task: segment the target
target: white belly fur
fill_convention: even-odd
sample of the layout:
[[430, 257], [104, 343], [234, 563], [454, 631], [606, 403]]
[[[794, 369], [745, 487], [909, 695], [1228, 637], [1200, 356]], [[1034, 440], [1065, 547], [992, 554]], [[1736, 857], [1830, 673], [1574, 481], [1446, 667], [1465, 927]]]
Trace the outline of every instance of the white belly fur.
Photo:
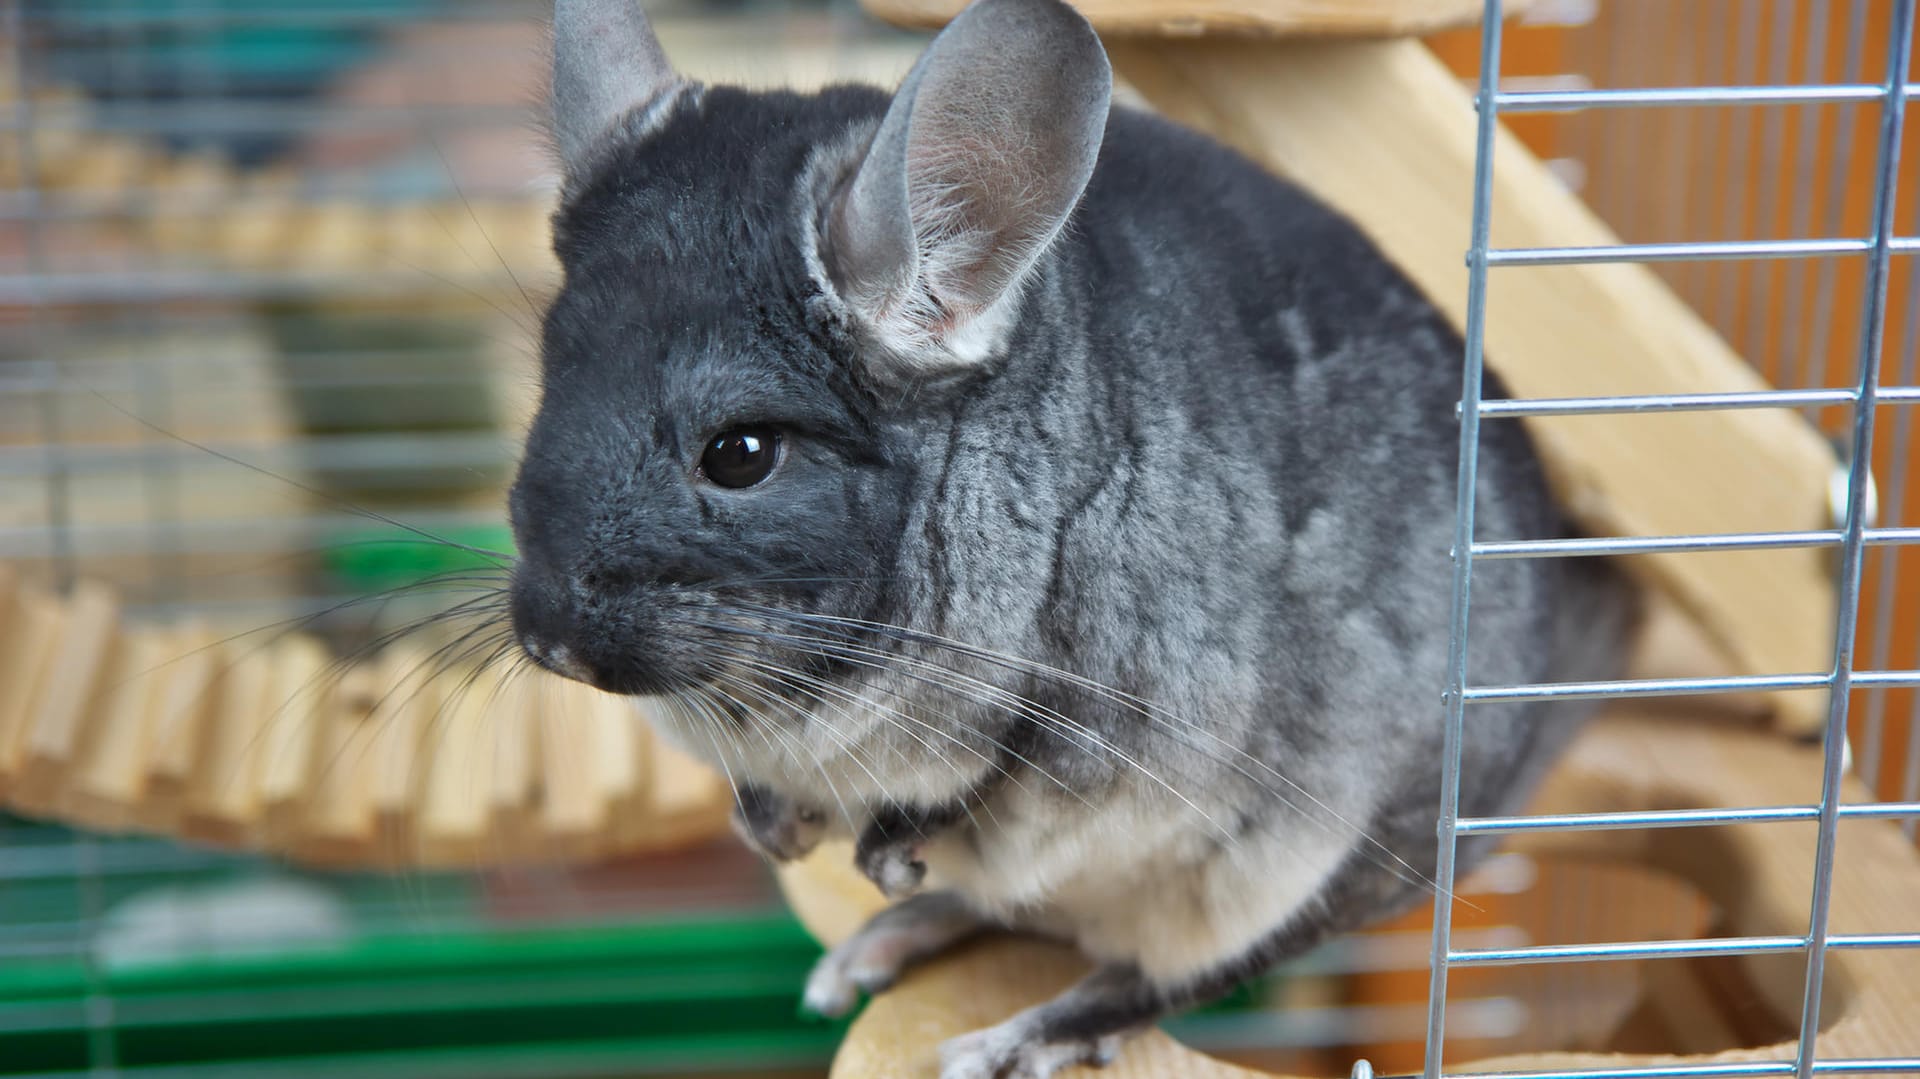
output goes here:
[[954, 887], [983, 911], [1017, 925], [1066, 936], [1096, 960], [1133, 961], [1155, 982], [1175, 985], [1239, 956], [1282, 925], [1312, 897], [1349, 851], [1351, 839], [1298, 817], [1278, 835], [1262, 830], [1230, 842], [1195, 809], [1163, 797], [1103, 795], [1100, 810], [1062, 801], [1060, 794], [1007, 789], [974, 814], [978, 843], [950, 835], [936, 838], [922, 853], [929, 867], [929, 887]]

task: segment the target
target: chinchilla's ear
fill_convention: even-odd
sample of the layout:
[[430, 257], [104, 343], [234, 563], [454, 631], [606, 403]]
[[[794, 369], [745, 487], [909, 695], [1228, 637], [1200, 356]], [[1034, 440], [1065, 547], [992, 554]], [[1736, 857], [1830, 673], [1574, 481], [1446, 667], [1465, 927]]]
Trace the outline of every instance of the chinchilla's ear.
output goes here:
[[667, 102], [687, 83], [671, 67], [638, 0], [555, 0], [551, 110], [554, 134], [564, 167], [571, 178], [582, 178], [591, 166], [602, 141], [631, 114]]
[[1008, 326], [1024, 280], [1065, 224], [1090, 178], [1101, 143], [1111, 96], [1111, 71], [1104, 49], [1086, 20], [1060, 0], [976, 0], [938, 35], [904, 80], [856, 171], [828, 209], [824, 223], [823, 261], [839, 294], [897, 361], [931, 372], [981, 361], [998, 345]]

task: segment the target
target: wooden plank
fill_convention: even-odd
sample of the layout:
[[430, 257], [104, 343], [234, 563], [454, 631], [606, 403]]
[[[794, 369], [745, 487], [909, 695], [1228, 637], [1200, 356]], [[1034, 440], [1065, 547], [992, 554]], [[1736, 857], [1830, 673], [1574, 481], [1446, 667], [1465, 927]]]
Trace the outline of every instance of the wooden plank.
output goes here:
[[[1369, 37], [1415, 35], [1479, 22], [1484, 5], [1481, 0], [1176, 0], [1070, 0], [1103, 35], [1178, 38], [1209, 36], [1259, 38], [1353, 36]], [[864, 10], [886, 21], [909, 27], [938, 28], [964, 9], [968, 0], [861, 0]], [[1509, 16], [1531, 5], [1523, 0], [1507, 0], [1504, 7]]]
[[[539, 828], [544, 840], [568, 857], [584, 857], [594, 850], [601, 835], [613, 826], [608, 816], [614, 802], [633, 788], [636, 761], [630, 749], [611, 771], [602, 769], [594, 740], [594, 726], [601, 721], [595, 700], [584, 695], [595, 691], [556, 677], [538, 677], [533, 720], [539, 739], [542, 801]], [[626, 782], [602, 780], [615, 775], [626, 775]]]
[[402, 861], [409, 857], [416, 843], [416, 819], [422, 794], [426, 787], [427, 765], [422, 753], [423, 737], [441, 711], [442, 692], [430, 662], [416, 649], [400, 646], [388, 649], [378, 662], [379, 682], [388, 689], [385, 698], [367, 720], [369, 747], [363, 759], [369, 775], [369, 798], [375, 822], [376, 843], [383, 860]]
[[[638, 829], [637, 836], [624, 842], [656, 849], [687, 844], [705, 839], [724, 829], [733, 798], [726, 782], [711, 768], [658, 737], [636, 719], [647, 714], [641, 702], [614, 698], [628, 728], [641, 733], [647, 784], [644, 805], [629, 812]], [[622, 726], [617, 715], [603, 726], [610, 732]]]
[[106, 689], [97, 723], [81, 749], [66, 782], [60, 812], [94, 829], [119, 832], [133, 826], [142, 816], [147, 787], [146, 763], [168, 662], [183, 649], [177, 634], [135, 628], [124, 631], [117, 659], [103, 680]]
[[212, 710], [200, 751], [187, 782], [180, 831], [190, 838], [230, 846], [242, 844], [261, 824], [258, 802], [259, 755], [274, 706], [269, 697], [275, 686], [275, 657], [272, 649], [256, 649], [237, 657], [224, 668], [217, 706]]
[[392, 688], [382, 683], [373, 665], [355, 665], [342, 671], [336, 704], [323, 714], [316, 739], [313, 779], [294, 851], [301, 858], [330, 863], [364, 862], [374, 855], [375, 821], [371, 798], [371, 771], [367, 757], [372, 740], [370, 724]]
[[[1312, 43], [1165, 42], [1149, 47], [1114, 42], [1115, 67], [1162, 112], [1222, 139], [1340, 208], [1376, 241], [1457, 326], [1464, 326], [1475, 114], [1469, 95], [1417, 41]], [[1826, 490], [1836, 460], [1825, 440], [1795, 414], [1777, 410], [1549, 418], [1527, 421], [1561, 500], [1591, 534], [1636, 536], [1829, 528]], [[1749, 391], [1767, 388], [1759, 377], [1644, 266], [1616, 265], [1494, 269], [1487, 323], [1488, 361], [1516, 398]], [[1824, 672], [1832, 663], [1834, 600], [1827, 551], [1782, 550], [1635, 556], [1626, 564], [1669, 592], [1746, 673]], [[1504, 131], [1495, 150], [1493, 240], [1501, 247], [1613, 245], [1618, 238]], [[1823, 692], [1774, 695], [1778, 717], [1793, 730], [1812, 731], [1825, 719]]]
[[204, 625], [189, 625], [179, 634], [181, 652], [161, 669], [147, 757], [146, 795], [141, 818], [136, 824], [143, 830], [163, 832], [175, 827], [195, 764], [208, 735], [210, 717], [218, 707], [221, 674], [229, 661], [229, 647]]
[[426, 740], [424, 756], [429, 766], [419, 823], [417, 853], [424, 864], [472, 864], [484, 856], [488, 819], [488, 793], [493, 786], [489, 769], [493, 760], [486, 738], [487, 726], [501, 683], [498, 671], [482, 668], [462, 690], [450, 694], [439, 721]]
[[539, 784], [538, 747], [534, 723], [539, 722], [540, 688], [525, 672], [509, 679], [487, 714], [484, 736], [490, 761], [486, 770], [489, 780], [486, 795], [490, 857], [508, 861], [521, 857], [551, 858], [554, 852], [541, 851], [530, 842], [537, 814], [536, 797]]
[[65, 608], [52, 595], [24, 585], [12, 596], [4, 619], [5, 647], [0, 652], [0, 790], [9, 792], [19, 775], [28, 732], [51, 683], [56, 650], [68, 616]]
[[655, 804], [657, 774], [655, 770], [656, 748], [662, 745], [638, 704], [632, 699], [594, 692], [575, 697], [583, 702], [580, 722], [591, 744], [596, 746], [593, 780], [598, 797], [605, 799], [612, 833], [617, 837], [634, 822], [643, 822]]
[[62, 781], [98, 711], [96, 704], [103, 691], [102, 679], [115, 651], [118, 634], [119, 603], [111, 590], [98, 582], [79, 582], [67, 602], [68, 616], [51, 660], [44, 689], [16, 751], [20, 760], [15, 778], [15, 801], [25, 807], [45, 813], [60, 801]]
[[266, 697], [270, 713], [262, 735], [255, 779], [261, 832], [269, 843], [287, 844], [297, 836], [305, 800], [317, 773], [316, 748], [322, 726], [331, 720], [335, 706], [334, 679], [327, 650], [318, 640], [302, 635], [294, 635], [274, 644], [273, 680]]

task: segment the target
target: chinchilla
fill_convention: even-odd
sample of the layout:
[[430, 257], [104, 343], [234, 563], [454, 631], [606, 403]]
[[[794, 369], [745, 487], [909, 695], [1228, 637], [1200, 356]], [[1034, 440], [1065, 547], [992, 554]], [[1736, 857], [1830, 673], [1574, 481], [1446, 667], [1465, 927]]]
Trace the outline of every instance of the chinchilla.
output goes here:
[[[613, 693], [647, 697], [666, 735], [731, 777], [738, 830], [771, 858], [798, 858], [826, 834], [853, 838], [857, 866], [899, 902], [821, 960], [804, 992], [813, 1009], [837, 1014], [921, 960], [987, 927], [1034, 931], [1073, 942], [1096, 969], [1054, 1000], [940, 1047], [944, 1077], [1043, 1076], [1062, 1065], [1108, 1059], [1128, 1033], [1221, 992], [1261, 967], [1432, 894], [1447, 658], [1461, 341], [1434, 307], [1341, 215], [1203, 136], [1110, 102], [1110, 66], [1090, 25], [1058, 0], [978, 0], [937, 36], [895, 92], [845, 85], [806, 95], [703, 85], [676, 75], [634, 0], [559, 0], [555, 18], [552, 124], [565, 179], [553, 240], [565, 277], [543, 320], [542, 397], [510, 501], [518, 553], [510, 603], [518, 641], [535, 662]], [[1475, 570], [1469, 675], [1479, 685], [1613, 677], [1632, 621], [1632, 593], [1603, 561], [1491, 560]], [[1462, 812], [1512, 809], [1586, 712], [1579, 702], [1474, 705], [1464, 725]], [[1568, 534], [1521, 426], [1489, 423], [1479, 451], [1476, 515], [1483, 535], [1540, 538]]]

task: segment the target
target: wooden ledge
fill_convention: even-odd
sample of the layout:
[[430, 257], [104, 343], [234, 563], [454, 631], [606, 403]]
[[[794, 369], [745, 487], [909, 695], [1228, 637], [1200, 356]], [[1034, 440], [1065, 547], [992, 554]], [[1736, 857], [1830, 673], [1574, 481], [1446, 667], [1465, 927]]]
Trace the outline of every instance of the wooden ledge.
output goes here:
[[[1615, 711], [1589, 729], [1544, 789], [1534, 809], [1546, 812], [1808, 804], [1817, 799], [1821, 769], [1820, 751], [1699, 712], [1673, 713], [1644, 708]], [[832, 1068], [835, 1079], [902, 1078], [937, 1074], [935, 1047], [944, 1038], [992, 1024], [1057, 992], [1086, 968], [1069, 949], [1028, 940], [994, 937], [912, 973], [869, 1005], [852, 1026]], [[1805, 932], [1815, 827], [1811, 822], [1539, 835], [1513, 847], [1530, 853], [1583, 859], [1626, 860], [1682, 878], [1714, 902], [1720, 915], [1714, 935], [1796, 935]], [[1830, 951], [1821, 1058], [1871, 1058], [1911, 1050], [1920, 992], [1909, 955], [1895, 949]], [[1848, 821], [1837, 848], [1830, 926], [1835, 933], [1912, 932], [1920, 886], [1920, 857], [1891, 822]], [[883, 901], [850, 867], [847, 850], [835, 846], [783, 872], [781, 881], [797, 914], [823, 942], [841, 940]], [[1212, 1059], [1155, 1030], [1135, 1040], [1101, 1079], [1249, 1079], [1262, 1074]], [[1797, 1018], [1804, 967], [1799, 954], [1741, 957], [1741, 976], [1787, 1028]], [[1652, 1066], [1683, 1059], [1677, 1056], [1547, 1053], [1456, 1065], [1470, 1071]], [[1694, 1063], [1792, 1059], [1791, 1042], [1684, 1059]], [[1867, 791], [1849, 782], [1846, 800], [1866, 801]]]
[[[1482, 0], [1177, 0], [1071, 0], [1102, 35], [1121, 37], [1239, 37], [1244, 38], [1413, 36], [1479, 22], [1483, 9]], [[895, 25], [937, 29], [965, 8], [967, 0], [861, 0], [866, 11]], [[1530, 6], [1522, 0], [1510, 0], [1504, 6], [1509, 15]]]

